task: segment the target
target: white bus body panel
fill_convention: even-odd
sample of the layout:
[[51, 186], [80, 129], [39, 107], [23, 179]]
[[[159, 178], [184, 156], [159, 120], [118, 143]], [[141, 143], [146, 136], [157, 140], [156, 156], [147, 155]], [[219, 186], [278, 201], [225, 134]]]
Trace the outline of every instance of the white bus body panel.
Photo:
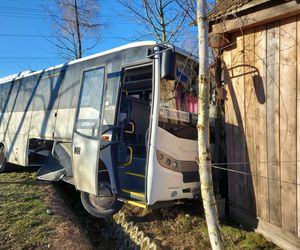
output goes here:
[[54, 137], [57, 138], [61, 138], [71, 140], [73, 135], [74, 128], [74, 124], [76, 112], [76, 109], [74, 108], [66, 108], [62, 109], [58, 109], [57, 112], [57, 117], [55, 127], [55, 132]]
[[53, 138], [53, 135], [55, 128], [56, 114], [57, 110], [50, 110], [46, 111], [33, 111], [31, 121], [32, 119], [30, 130], [30, 137], [43, 138]]
[[158, 128], [158, 134], [157, 149], [165, 153], [166, 154], [171, 156], [177, 160], [182, 161], [196, 161], [197, 153], [197, 141], [177, 137], [165, 130], [159, 127]]
[[[90, 193], [96, 195], [98, 194], [98, 167], [99, 155], [94, 153], [99, 151], [99, 143], [98, 141], [83, 137], [74, 135], [73, 142], [72, 152], [73, 168], [73, 176], [76, 189]], [[75, 154], [76, 148], [80, 148], [80, 153]], [[76, 166], [76, 169], [73, 167]]]
[[4, 143], [6, 146], [6, 154], [7, 160], [8, 162], [24, 166], [28, 165], [27, 164], [27, 154], [24, 154], [24, 150], [26, 153], [28, 140], [28, 135], [13, 134], [7, 133], [5, 137]]
[[1, 121], [2, 119], [0, 130], [0, 141], [4, 143], [6, 147], [6, 161], [23, 166], [27, 165], [27, 154], [23, 154], [27, 149], [27, 143], [28, 135], [30, 127], [31, 116], [32, 112], [28, 111], [26, 112], [9, 112], [1, 114]]
[[[73, 172], [74, 182], [77, 189], [90, 193], [97, 195], [98, 193], [98, 173], [99, 151], [99, 138], [94, 140], [88, 137], [83, 136], [75, 131], [73, 138], [72, 155], [73, 165]], [[81, 108], [81, 114], [80, 119], [88, 119], [96, 116], [100, 117], [99, 111], [92, 108]], [[93, 136], [91, 133], [91, 129], [80, 129], [80, 131], [86, 135]], [[98, 131], [94, 132], [98, 134]], [[77, 169], [74, 169], [75, 165]]]
[[[149, 198], [148, 203], [151, 205], [158, 201], [163, 201], [188, 198], [189, 199], [193, 198], [193, 194], [191, 192], [187, 193], [183, 193], [182, 190], [189, 188], [193, 191], [199, 190], [199, 182], [189, 183], [183, 183], [183, 177], [181, 172], [176, 172], [165, 168], [161, 166], [158, 162], [157, 157], [155, 152], [155, 157], [149, 166], [152, 171], [148, 173], [151, 174], [148, 179], [148, 196]], [[164, 130], [158, 127], [157, 133], [158, 132], [156, 148], [157, 149], [173, 157], [178, 160], [187, 161], [195, 161], [195, 157], [197, 156], [197, 142], [193, 140], [190, 140], [179, 138]]]
[[[26, 111], [28, 112], [10, 112], [4, 113], [4, 122], [2, 127], [1, 125], [1, 132], [7, 132], [13, 134], [17, 133], [22, 135], [27, 134], [28, 136], [29, 129], [30, 127], [31, 111]], [[5, 126], [4, 124], [6, 124], [6, 128]]]

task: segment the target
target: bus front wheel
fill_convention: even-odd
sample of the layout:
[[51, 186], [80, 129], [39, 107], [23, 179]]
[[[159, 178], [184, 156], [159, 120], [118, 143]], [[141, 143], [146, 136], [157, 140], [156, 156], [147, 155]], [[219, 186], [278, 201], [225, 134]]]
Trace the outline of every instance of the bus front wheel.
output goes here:
[[99, 218], [106, 218], [118, 212], [121, 208], [123, 204], [119, 201], [117, 199], [116, 195], [111, 192], [110, 182], [101, 182], [99, 186], [99, 191], [98, 196], [84, 192], [81, 192], [81, 201], [85, 209], [92, 215]]
[[6, 162], [5, 153], [5, 149], [4, 145], [1, 145], [0, 150], [0, 173], [4, 171], [6, 167]]

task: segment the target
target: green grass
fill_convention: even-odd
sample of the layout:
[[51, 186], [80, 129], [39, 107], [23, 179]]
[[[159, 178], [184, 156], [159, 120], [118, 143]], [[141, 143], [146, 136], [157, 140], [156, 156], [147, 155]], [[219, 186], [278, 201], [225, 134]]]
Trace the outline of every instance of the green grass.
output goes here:
[[[27, 168], [14, 167], [8, 172], [0, 174], [0, 249], [46, 249], [51, 242], [49, 241], [58, 226], [57, 222], [50, 221], [56, 216], [52, 217], [46, 213], [47, 206], [45, 202], [46, 188], [49, 183], [37, 181], [34, 172]], [[153, 238], [160, 239], [158, 243], [173, 249], [174, 243], [180, 241], [180, 246], [186, 249], [209, 249], [210, 245], [207, 228], [201, 207], [199, 201], [188, 204], [175, 206], [171, 208], [145, 212], [144, 210], [127, 206], [124, 206], [124, 210], [131, 220]], [[221, 228], [223, 238], [227, 249], [279, 249], [275, 245], [268, 241], [261, 235], [254, 232], [245, 230], [233, 222], [228, 220], [223, 220]], [[79, 220], [85, 227], [88, 231], [87, 235], [96, 247], [111, 246], [106, 249], [111, 249], [112, 244], [110, 239], [104, 239], [101, 235], [101, 231], [105, 226], [105, 222], [90, 216], [84, 211], [80, 203], [78, 193], [72, 188], [66, 185], [66, 191], [71, 188], [68, 193], [68, 197], [73, 197], [70, 202]]]
[[247, 231], [241, 228], [231, 225], [222, 225], [221, 228], [222, 234], [227, 247], [227, 249], [260, 249], [281, 249], [275, 245], [271, 242], [266, 240], [261, 234], [253, 232], [254, 231]]
[[[275, 245], [271, 242], [265, 239], [263, 235], [255, 232], [246, 230], [240, 227], [234, 222], [231, 220], [227, 219], [222, 221], [221, 222], [221, 232], [224, 242], [226, 249], [241, 249], [245, 250], [262, 249], [268, 250], [269, 249], [281, 249]], [[209, 238], [207, 226], [204, 217], [191, 216], [190, 218], [186, 218], [185, 216], [181, 216], [182, 220], [179, 219], [179, 228], [184, 228], [186, 233], [193, 232], [195, 236], [200, 233], [202, 239], [198, 242], [200, 246], [209, 246]]]
[[[9, 172], [0, 174], [0, 237], [1, 249], [23, 249], [46, 248], [48, 245], [48, 236], [51, 229], [48, 223], [51, 217], [46, 212], [47, 207], [44, 201], [44, 195], [42, 191], [42, 187], [43, 183], [35, 180], [35, 173], [28, 172], [28, 169], [23, 169], [17, 167], [18, 172]], [[15, 170], [12, 166], [11, 170]]]
[[[227, 220], [221, 223], [221, 231], [224, 242], [227, 249], [273, 249], [279, 249], [273, 243], [268, 241], [260, 234], [240, 228], [232, 221]], [[183, 215], [179, 215], [176, 219], [176, 228], [178, 228], [186, 234], [191, 233], [194, 235], [198, 234], [199, 239], [198, 241], [199, 247], [204, 247], [209, 245], [209, 239], [208, 230], [206, 224], [205, 219], [201, 217], [191, 216], [187, 217]]]
[[[204, 214], [200, 201], [190, 201], [183, 204], [175, 205], [174, 207], [162, 209], [145, 211], [141, 209], [124, 206], [123, 210], [127, 216], [129, 221], [133, 220], [138, 227], [143, 229], [146, 234], [156, 240], [156, 243], [166, 249], [211, 249], [208, 231]], [[263, 249], [267, 250], [272, 249], [281, 249], [264, 238], [261, 234], [251, 231], [246, 230], [230, 219], [223, 219], [221, 222], [221, 232], [224, 243], [226, 249], [238, 250], [242, 249], [251, 250]], [[174, 242], [178, 242], [179, 239], [180, 245], [174, 247]]]

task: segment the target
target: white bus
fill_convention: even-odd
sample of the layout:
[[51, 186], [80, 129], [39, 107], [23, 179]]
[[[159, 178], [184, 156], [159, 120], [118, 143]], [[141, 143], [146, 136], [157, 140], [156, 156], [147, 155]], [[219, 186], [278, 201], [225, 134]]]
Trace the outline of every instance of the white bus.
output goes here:
[[199, 178], [196, 160], [197, 152], [197, 132], [195, 122], [197, 118], [197, 60], [186, 52], [171, 45], [163, 45], [150, 41], [134, 43], [40, 71], [29, 72], [0, 79], [0, 171], [4, 170], [7, 162], [25, 166], [42, 165], [37, 174], [38, 179], [56, 181], [63, 180], [74, 185], [81, 193], [81, 200], [86, 210], [93, 215], [99, 217], [109, 216], [118, 211], [124, 202], [137, 206], [154, 208], [169, 205], [180, 199], [192, 199], [199, 194]]

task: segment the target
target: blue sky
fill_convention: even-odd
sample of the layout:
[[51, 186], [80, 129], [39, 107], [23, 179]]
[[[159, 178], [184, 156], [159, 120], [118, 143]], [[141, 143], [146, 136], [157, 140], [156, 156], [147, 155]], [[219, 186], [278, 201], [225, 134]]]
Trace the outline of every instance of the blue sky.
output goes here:
[[[50, 35], [49, 20], [47, 19], [46, 12], [43, 8], [43, 4], [50, 1], [44, 0], [10, 0], [10, 1], [0, 1], [0, 77], [26, 70], [37, 70], [59, 64], [65, 62], [56, 54], [55, 47], [42, 36]], [[135, 40], [139, 35], [140, 29], [131, 17], [131, 19], [126, 16], [121, 16], [124, 10], [119, 7], [115, 0], [100, 1], [101, 19], [109, 25], [102, 30], [102, 39], [98, 45], [92, 50], [87, 53], [92, 54], [122, 45]]]

